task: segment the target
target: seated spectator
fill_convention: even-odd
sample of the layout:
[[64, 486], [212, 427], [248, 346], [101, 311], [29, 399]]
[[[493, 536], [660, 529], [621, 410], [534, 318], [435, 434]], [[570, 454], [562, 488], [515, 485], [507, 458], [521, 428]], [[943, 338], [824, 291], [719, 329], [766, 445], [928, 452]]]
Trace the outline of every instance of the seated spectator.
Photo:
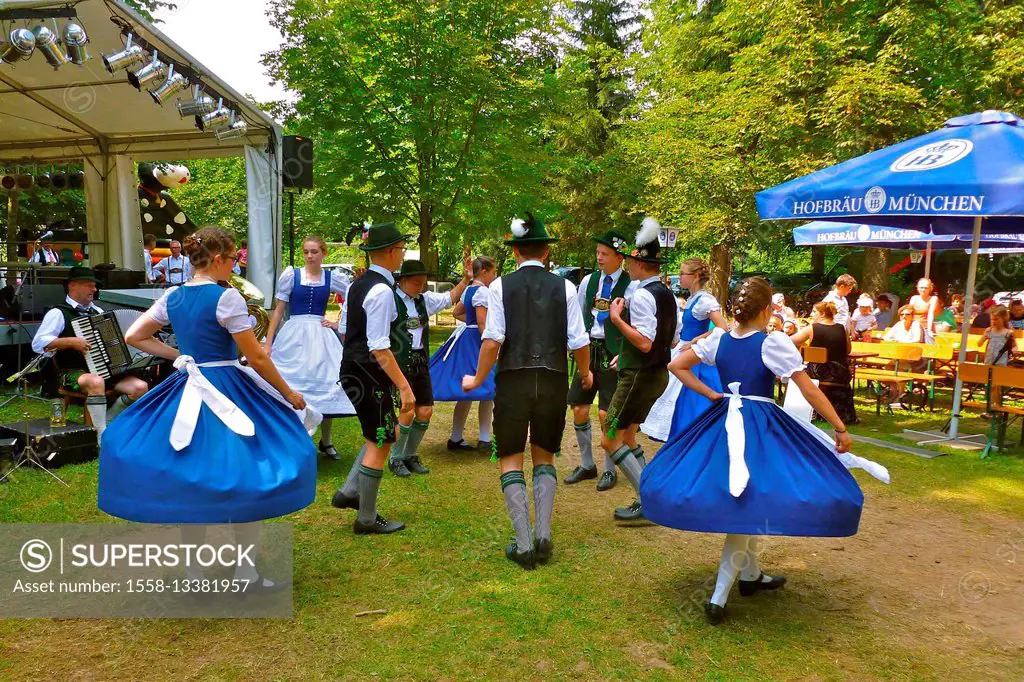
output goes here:
[[781, 331], [784, 323], [784, 320], [782, 316], [777, 314], [772, 314], [769, 318], [766, 329], [768, 333], [775, 331]]
[[780, 293], [775, 293], [772, 297], [772, 303], [773, 313], [778, 314], [783, 320], [790, 318], [795, 317], [794, 311], [785, 305], [786, 302], [784, 294]]
[[877, 329], [885, 330], [892, 326], [894, 321], [893, 302], [889, 295], [883, 294], [878, 298], [874, 312]]
[[792, 337], [798, 330], [797, 322], [793, 319], [786, 319], [783, 324], [782, 328], [783, 332]]
[[856, 341], [871, 341], [871, 332], [877, 329], [877, 320], [873, 312], [874, 302], [870, 296], [866, 294], [861, 294], [857, 301], [857, 309], [853, 314], [851, 318], [852, 329], [852, 338]]
[[959, 316], [963, 315], [964, 309], [964, 297], [960, 294], [953, 294], [950, 298], [950, 304], [947, 309], [951, 311], [955, 316]]
[[1009, 311], [1009, 320], [1011, 328], [1018, 330], [1024, 329], [1024, 304], [1018, 299], [1014, 299], [1010, 302]]
[[981, 305], [981, 310], [971, 322], [970, 327], [973, 328], [987, 328], [991, 326], [990, 310], [996, 306], [996, 301], [992, 298], [987, 298]]
[[849, 361], [850, 339], [845, 326], [836, 321], [836, 306], [830, 301], [823, 301], [814, 305], [812, 309], [812, 324], [796, 333], [791, 338], [798, 347], [808, 341], [812, 347], [821, 347], [826, 349], [826, 363], [810, 363], [807, 370], [809, 375], [821, 382], [819, 387], [845, 423], [850, 424], [858, 423], [854, 405], [854, 398]]
[[889, 328], [884, 338], [884, 341], [906, 343], [920, 343], [923, 338], [923, 331], [920, 323], [915, 320], [914, 309], [911, 305], [905, 305], [898, 310], [898, 322]]

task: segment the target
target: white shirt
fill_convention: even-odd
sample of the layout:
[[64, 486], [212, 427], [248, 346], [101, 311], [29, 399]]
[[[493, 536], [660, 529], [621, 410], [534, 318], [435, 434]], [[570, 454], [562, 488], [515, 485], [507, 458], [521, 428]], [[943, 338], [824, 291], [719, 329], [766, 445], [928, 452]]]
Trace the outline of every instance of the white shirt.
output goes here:
[[[770, 332], [761, 347], [761, 359], [764, 365], [777, 376], [786, 379], [790, 378], [792, 374], [805, 368], [800, 352], [790, 338], [781, 331]], [[755, 330], [742, 334], [716, 327], [710, 334], [694, 344], [691, 348], [704, 365], [715, 365], [718, 350], [722, 337], [727, 333], [736, 339], [744, 339], [757, 332]], [[741, 386], [740, 393], [744, 393]]]
[[54, 250], [43, 247], [34, 251], [30, 262], [52, 265], [60, 264], [60, 255]]
[[[610, 276], [612, 280], [611, 288], [614, 289], [619, 279], [624, 274], [620, 268], [610, 275], [600, 270], [599, 270], [584, 277], [577, 290], [577, 296], [581, 311], [586, 308], [586, 296], [591, 277], [599, 277], [599, 282], [596, 291], [595, 299], [600, 298], [606, 276]], [[589, 331], [592, 339], [605, 339], [604, 324], [598, 322], [597, 316], [598, 312], [596, 308], [592, 308], [593, 320], [593, 325]]]
[[[45, 315], [31, 343], [32, 350], [37, 353], [43, 353], [48, 345], [58, 338], [65, 329], [65, 321], [63, 312], [56, 308], [51, 308]], [[98, 314], [104, 311], [93, 302], [88, 309], [90, 314]], [[65, 300], [68, 305], [74, 308], [81, 307], [78, 302], [68, 296]]]
[[921, 343], [923, 336], [922, 327], [918, 321], [914, 320], [909, 330], [907, 329], [902, 321], [897, 319], [892, 326], [887, 331], [884, 338], [885, 341], [905, 343]]
[[849, 329], [850, 316], [849, 305], [846, 297], [841, 296], [833, 289], [824, 297], [823, 302], [834, 302], [837, 312], [833, 318], [835, 322]]
[[[233, 334], [252, 329], [252, 324], [245, 300], [235, 288], [231, 287], [224, 289], [218, 301], [216, 312], [216, 318], [219, 324]], [[179, 287], [175, 286], [170, 288], [152, 305], [147, 314], [154, 320], [163, 325], [171, 324], [167, 311], [167, 298]], [[199, 286], [220, 286], [215, 283], [207, 281], [198, 281], [183, 285], [188, 287]]]
[[147, 282], [152, 282], [154, 278], [153, 273], [153, 268], [152, 257], [151, 253], [148, 249], [144, 249], [144, 256], [145, 276]]
[[[452, 306], [451, 297], [449, 293], [437, 293], [428, 291], [421, 295], [425, 302], [427, 315], [431, 316]], [[405, 304], [409, 318], [417, 318], [419, 314], [415, 305], [415, 300], [399, 288], [395, 289], [400, 298]], [[412, 349], [419, 350], [423, 348], [423, 328], [408, 329], [412, 337]]]
[[713, 312], [721, 311], [721, 305], [713, 295], [702, 289], [695, 294], [691, 295], [683, 307], [690, 310], [692, 316], [698, 320], [707, 320]]
[[[585, 328], [576, 289], [571, 282], [565, 279], [566, 295], [567, 333], [567, 349], [576, 350], [589, 345], [590, 339]], [[505, 339], [506, 325], [502, 291], [502, 277], [493, 281], [488, 289], [488, 311], [486, 319], [486, 328], [482, 338], [494, 340], [499, 343], [503, 343]], [[518, 268], [529, 267], [544, 267], [540, 261], [529, 260], [520, 264]]]
[[[275, 298], [282, 301], [289, 301], [291, 293], [294, 288], [294, 268], [287, 268], [279, 278]], [[336, 272], [330, 274], [331, 282], [330, 290], [344, 297], [347, 293], [351, 283], [350, 279], [342, 272]], [[314, 280], [304, 268], [300, 268], [300, 285], [314, 287], [323, 285], [323, 277], [328, 276], [329, 271], [322, 269], [320, 278]]]
[[[397, 317], [397, 310], [393, 286], [395, 281], [393, 273], [377, 265], [371, 265], [369, 269], [383, 275], [392, 286], [380, 283], [372, 287], [364, 299], [363, 306], [367, 321], [367, 328], [366, 333], [369, 351], [390, 349], [390, 325]], [[344, 336], [347, 331], [347, 315], [349, 299], [345, 298], [338, 333]]]
[[[660, 281], [660, 277], [656, 275], [636, 283], [636, 287], [626, 293], [626, 297], [629, 310], [629, 324], [652, 342], [657, 334], [657, 302], [652, 293], [643, 288], [650, 283]], [[673, 301], [676, 306], [671, 337], [673, 344], [678, 337], [679, 329], [678, 303], [673, 295]]]
[[[152, 268], [152, 273], [155, 280], [161, 273], [169, 284], [182, 284], [189, 281], [193, 278], [193, 271], [192, 266], [188, 258], [182, 255], [175, 257], [172, 255], [163, 259]], [[174, 273], [168, 272], [174, 269], [180, 269], [182, 272]]]

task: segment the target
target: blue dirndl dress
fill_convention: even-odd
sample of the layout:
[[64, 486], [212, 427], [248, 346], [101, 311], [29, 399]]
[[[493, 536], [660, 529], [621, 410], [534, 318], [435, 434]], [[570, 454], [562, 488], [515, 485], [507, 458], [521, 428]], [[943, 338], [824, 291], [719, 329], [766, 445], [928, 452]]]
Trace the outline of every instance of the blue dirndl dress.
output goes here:
[[495, 398], [495, 374], [493, 369], [482, 385], [469, 393], [462, 391], [462, 376], [476, 374], [482, 342], [481, 334], [475, 320], [475, 310], [472, 304], [473, 297], [479, 285], [467, 287], [462, 299], [466, 312], [466, 317], [473, 324], [460, 325], [445, 342], [430, 358], [429, 367], [435, 402], [489, 401]]
[[229, 331], [217, 321], [217, 307], [221, 297], [240, 294], [213, 284], [177, 287], [166, 294], [166, 314], [176, 334], [182, 355], [174, 364], [180, 370], [129, 407], [111, 423], [103, 435], [99, 466], [98, 507], [110, 515], [137, 522], [210, 524], [250, 522], [281, 516], [307, 507], [315, 498], [316, 452], [307, 430], [320, 420], [315, 410], [297, 412], [252, 370], [237, 364], [237, 349]]
[[[670, 375], [668, 386], [650, 411], [648, 417], [641, 426], [641, 431], [654, 440], [664, 442], [680, 432], [706, 410], [712, 404], [707, 398], [684, 387], [674, 375]], [[691, 298], [683, 309], [680, 336], [680, 341], [689, 342], [708, 331], [709, 318], [697, 319], [693, 312], [697, 300], [703, 296], [712, 296], [708, 292], [701, 290]], [[698, 378], [713, 390], [721, 392], [722, 388], [718, 373], [713, 367], [700, 364], [691, 369]], [[673, 359], [681, 352], [677, 346], [673, 350]]]
[[838, 455], [826, 434], [784, 412], [772, 399], [776, 373], [788, 376], [802, 367], [799, 353], [785, 335], [770, 340], [778, 367], [768, 368], [761, 352], [770, 337], [761, 331], [740, 339], [719, 329], [693, 347], [704, 363], [716, 365], [721, 382], [732, 394], [716, 402], [679, 434], [674, 434], [642, 472], [640, 491], [645, 517], [656, 523], [681, 530], [740, 534], [829, 537], [851, 536], [857, 532], [863, 504], [863, 494], [848, 467], [862, 467], [888, 483], [888, 474], [882, 466], [852, 455]]

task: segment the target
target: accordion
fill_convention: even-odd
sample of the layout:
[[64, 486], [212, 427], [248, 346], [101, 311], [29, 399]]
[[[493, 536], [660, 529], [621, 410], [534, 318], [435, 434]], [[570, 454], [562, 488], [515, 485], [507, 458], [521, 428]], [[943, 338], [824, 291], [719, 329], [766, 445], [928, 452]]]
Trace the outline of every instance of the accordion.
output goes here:
[[84, 317], [75, 318], [71, 321], [75, 336], [88, 340], [91, 348], [84, 354], [89, 372], [106, 379], [125, 373], [132, 366], [133, 358], [125, 341], [117, 319], [112, 311]]

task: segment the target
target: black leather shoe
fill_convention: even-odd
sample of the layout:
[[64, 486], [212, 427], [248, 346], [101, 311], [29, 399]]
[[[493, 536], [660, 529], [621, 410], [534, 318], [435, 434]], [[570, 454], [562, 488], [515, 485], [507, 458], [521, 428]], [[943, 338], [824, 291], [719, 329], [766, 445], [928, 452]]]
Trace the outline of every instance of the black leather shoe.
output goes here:
[[391, 534], [405, 529], [405, 524], [401, 522], [387, 520], [378, 513], [375, 520], [372, 524], [363, 524], [357, 518], [354, 522], [353, 527], [355, 534]]
[[429, 474], [430, 470], [422, 464], [418, 456], [414, 456], [405, 461], [405, 464], [408, 470], [416, 474]]
[[602, 473], [599, 481], [597, 485], [597, 491], [602, 492], [614, 488], [617, 482], [617, 472], [609, 470]]
[[403, 460], [389, 459], [388, 465], [393, 474], [400, 477], [409, 477], [411, 473]]
[[483, 440], [479, 441], [476, 448], [478, 451], [485, 452], [489, 454], [492, 452], [492, 442], [488, 440]]
[[536, 562], [542, 564], [546, 564], [553, 553], [553, 543], [551, 539], [535, 539], [534, 553]]
[[614, 515], [615, 520], [624, 521], [633, 521], [644, 520], [641, 502], [637, 500], [627, 507], [621, 508], [615, 508]]
[[712, 625], [717, 625], [721, 623], [725, 620], [726, 615], [724, 607], [716, 605], [709, 601], [704, 603], [704, 610], [708, 623]]
[[359, 502], [358, 496], [349, 497], [340, 489], [332, 496], [331, 505], [336, 508], [346, 509], [345, 508], [358, 510]]
[[586, 480], [597, 478], [597, 472], [596, 467], [588, 469], [578, 465], [564, 480], [564, 484], [571, 485]]
[[762, 582], [765, 576], [762, 572], [757, 579], [752, 581], [739, 580], [739, 591], [742, 596], [751, 596], [760, 591], [776, 590], [784, 586], [787, 579], [783, 576], [771, 576], [769, 582]]
[[470, 444], [463, 439], [457, 442], [450, 440], [447, 443], [447, 449], [450, 451], [473, 451], [477, 448]]
[[532, 549], [521, 552], [518, 548], [517, 543], [514, 541], [506, 547], [506, 558], [516, 563], [524, 569], [531, 570], [535, 568], [535, 555]]
[[325, 445], [324, 443], [320, 442], [318, 446], [319, 453], [326, 458], [337, 461], [341, 459], [334, 445], [332, 444]]

